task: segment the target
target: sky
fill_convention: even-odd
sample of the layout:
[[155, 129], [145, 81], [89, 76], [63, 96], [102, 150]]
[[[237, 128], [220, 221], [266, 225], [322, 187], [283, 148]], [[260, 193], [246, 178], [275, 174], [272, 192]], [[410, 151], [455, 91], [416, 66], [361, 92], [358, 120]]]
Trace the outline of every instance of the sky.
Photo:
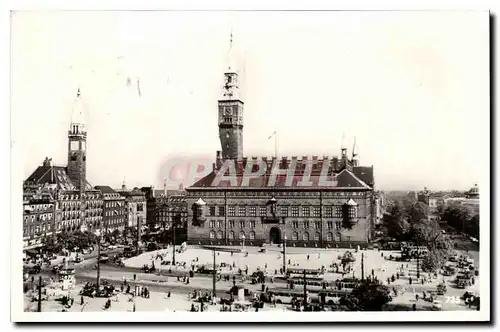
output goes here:
[[[92, 184], [119, 187], [125, 178], [128, 187], [153, 185], [162, 188], [161, 170], [167, 160], [174, 158], [204, 156], [215, 159], [215, 151], [220, 149], [217, 122], [217, 100], [221, 97], [224, 72], [230, 58], [239, 72], [244, 102], [244, 156], [274, 156], [275, 143], [268, 136], [276, 130], [279, 156], [339, 156], [342, 139], [350, 152], [355, 136], [361, 165], [374, 166], [376, 186], [381, 190], [420, 190], [425, 186], [437, 190], [467, 190], [483, 178], [489, 164], [489, 29], [487, 12], [135, 12], [33, 12], [14, 12], [11, 23], [11, 97], [12, 145], [26, 179], [47, 155], [59, 166], [67, 163], [67, 135], [77, 88], [81, 91], [88, 131], [87, 178]], [[232, 31], [234, 43], [229, 57], [229, 36]]]

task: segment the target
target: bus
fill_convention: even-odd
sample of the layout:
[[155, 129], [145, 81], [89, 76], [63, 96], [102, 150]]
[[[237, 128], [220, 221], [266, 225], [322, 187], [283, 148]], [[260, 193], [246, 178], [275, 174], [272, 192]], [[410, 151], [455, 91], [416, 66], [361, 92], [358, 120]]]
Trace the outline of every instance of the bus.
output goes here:
[[310, 269], [292, 268], [288, 268], [286, 272], [288, 277], [304, 277], [304, 273], [305, 271], [306, 278], [323, 278], [323, 274], [321, 270], [322, 269]]
[[335, 291], [321, 291], [319, 294], [320, 303], [328, 304], [329, 305], [338, 304], [341, 298], [349, 294], [351, 292], [348, 290], [337, 290]]
[[297, 286], [303, 286], [305, 283], [306, 287], [312, 286], [310, 287], [315, 287], [326, 288], [330, 284], [321, 277], [307, 277], [305, 278], [296, 276], [297, 277], [292, 277], [288, 278], [288, 283], [291, 289]]
[[[292, 304], [292, 300], [295, 296], [296, 299], [303, 300], [304, 298], [304, 293], [300, 291], [296, 290], [298, 291], [287, 289], [280, 289], [278, 288], [276, 289], [269, 290], [269, 293], [273, 294], [276, 300], [277, 305], [278, 304]], [[308, 294], [308, 297], [312, 300], [316, 300], [317, 302], [317, 296], [312, 296], [315, 298], [311, 299], [311, 294]]]
[[351, 291], [359, 284], [359, 280], [354, 278], [344, 278], [340, 280], [336, 280], [334, 283], [334, 287], [338, 290], [347, 290]]

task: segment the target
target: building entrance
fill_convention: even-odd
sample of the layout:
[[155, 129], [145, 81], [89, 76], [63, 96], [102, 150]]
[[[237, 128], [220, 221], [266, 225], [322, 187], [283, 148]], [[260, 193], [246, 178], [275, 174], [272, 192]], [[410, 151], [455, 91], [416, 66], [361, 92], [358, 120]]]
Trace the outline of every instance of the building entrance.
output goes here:
[[270, 231], [270, 243], [273, 244], [280, 244], [281, 242], [280, 229], [276, 227], [272, 227]]

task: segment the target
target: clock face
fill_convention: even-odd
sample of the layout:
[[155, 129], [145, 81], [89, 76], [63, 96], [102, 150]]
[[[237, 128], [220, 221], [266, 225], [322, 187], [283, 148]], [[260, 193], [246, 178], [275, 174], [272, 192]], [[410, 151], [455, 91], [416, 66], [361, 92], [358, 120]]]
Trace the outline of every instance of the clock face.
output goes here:
[[229, 107], [228, 106], [225, 110], [225, 114], [228, 115], [232, 115], [232, 109]]

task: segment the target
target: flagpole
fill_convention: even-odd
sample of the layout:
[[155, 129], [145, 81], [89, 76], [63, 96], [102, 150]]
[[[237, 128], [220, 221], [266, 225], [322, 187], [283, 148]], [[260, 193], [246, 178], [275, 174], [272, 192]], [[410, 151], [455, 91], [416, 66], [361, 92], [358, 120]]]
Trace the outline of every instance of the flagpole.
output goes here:
[[270, 139], [274, 136], [275, 140], [275, 157], [277, 160], [278, 155], [277, 157], [277, 149], [278, 151], [277, 142], [277, 131], [275, 131], [267, 138]]
[[277, 132], [275, 132], [275, 157], [277, 161], [277, 156], [278, 158], [277, 153]]

